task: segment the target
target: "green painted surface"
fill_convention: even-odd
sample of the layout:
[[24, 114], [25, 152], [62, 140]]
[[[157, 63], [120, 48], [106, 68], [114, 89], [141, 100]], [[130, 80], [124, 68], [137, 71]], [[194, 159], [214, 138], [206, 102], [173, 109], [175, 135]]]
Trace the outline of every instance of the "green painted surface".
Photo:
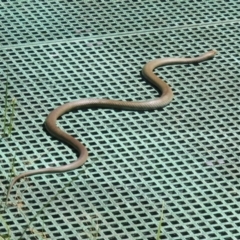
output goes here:
[[[8, 100], [16, 99], [15, 115], [12, 136], [2, 139], [0, 144], [1, 184], [1, 195], [3, 200], [7, 188], [11, 163], [15, 156], [14, 173], [18, 174], [28, 169], [62, 165], [73, 161], [76, 155], [72, 150], [47, 134], [43, 128], [44, 119], [52, 109], [63, 103], [80, 98], [93, 97], [127, 100], [149, 99], [157, 96], [157, 92], [139, 76], [145, 62], [158, 57], [177, 56], [196, 56], [210, 49], [216, 49], [219, 53], [213, 60], [196, 65], [168, 66], [154, 71], [172, 87], [175, 100], [162, 110], [140, 112], [94, 109], [80, 110], [66, 114], [57, 122], [60, 127], [84, 143], [89, 152], [89, 158], [83, 167], [67, 173], [34, 176], [23, 180], [14, 187], [10, 199], [13, 205], [1, 210], [1, 217], [6, 222], [0, 226], [0, 236], [6, 234], [6, 223], [10, 230], [11, 239], [19, 239], [27, 224], [46, 203], [60, 191], [59, 195], [38, 215], [22, 239], [67, 239], [154, 240], [157, 233], [162, 205], [164, 201], [164, 216], [162, 221], [161, 240], [204, 239], [219, 240], [240, 240], [239, 193], [240, 147], [240, 114], [239, 29], [240, 1], [82, 1], [2, 1], [0, 5], [1, 24], [0, 29], [0, 93], [1, 115], [4, 116], [5, 84], [8, 75]], [[75, 180], [61, 192], [61, 189], [73, 179]]]

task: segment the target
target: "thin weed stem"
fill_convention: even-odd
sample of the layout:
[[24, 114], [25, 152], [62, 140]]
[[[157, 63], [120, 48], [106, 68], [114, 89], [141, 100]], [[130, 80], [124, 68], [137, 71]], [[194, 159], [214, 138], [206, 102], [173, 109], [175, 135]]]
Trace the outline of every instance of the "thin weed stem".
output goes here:
[[156, 240], [160, 240], [161, 231], [163, 218], [164, 203], [163, 201], [162, 208], [159, 222], [158, 229], [156, 236]]
[[10, 229], [6, 222], [0, 214], [0, 220], [2, 224], [5, 228], [7, 230], [7, 234], [1, 234], [0, 237], [5, 240], [10, 240]]
[[8, 105], [7, 101], [8, 95], [8, 76], [7, 76], [5, 91], [5, 101], [4, 105], [5, 103], [4, 110], [4, 114], [3, 118], [4, 118], [3, 120], [4, 124], [3, 129], [3, 133], [5, 136], [6, 126], [7, 115]]
[[11, 114], [10, 121], [8, 131], [8, 135], [10, 135], [12, 131], [13, 123], [14, 114], [15, 106], [15, 98], [13, 98], [11, 104], [12, 102], [11, 107], [12, 107], [11, 111], [12, 109]]
[[11, 113], [10, 120], [11, 121], [7, 122], [7, 114], [9, 110], [10, 106], [8, 104], [8, 86], [9, 82], [8, 79], [8, 75], [7, 78], [5, 86], [5, 98], [4, 109], [3, 120], [2, 118], [3, 124], [3, 130], [2, 128], [3, 133], [3, 137], [7, 136], [7, 137], [11, 134], [13, 127], [13, 123], [15, 108], [16, 101], [15, 98], [12, 99], [11, 104]]
[[14, 165], [16, 158], [15, 156], [11, 162], [11, 166], [9, 178], [9, 181], [8, 192], [11, 184], [11, 180], [14, 175], [15, 177], [14, 166]]

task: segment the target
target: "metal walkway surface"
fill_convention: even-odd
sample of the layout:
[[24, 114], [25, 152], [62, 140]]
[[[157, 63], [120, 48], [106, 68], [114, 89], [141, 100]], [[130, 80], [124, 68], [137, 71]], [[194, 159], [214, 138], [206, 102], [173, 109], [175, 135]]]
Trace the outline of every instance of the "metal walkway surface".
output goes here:
[[[94, 1], [3, 0], [0, 4], [0, 91], [1, 119], [4, 114], [6, 81], [8, 77], [8, 102], [15, 98], [16, 104], [12, 136], [2, 138], [0, 143], [1, 187], [2, 206], [0, 216], [0, 236], [9, 239], [43, 239], [60, 240], [64, 239], [155, 240], [163, 205], [163, 219], [161, 229], [161, 240], [240, 240], [240, 116], [240, 73], [239, 69], [240, 55], [240, 0], [183, 1], [179, 0], [131, 1], [110, 0]], [[163, 109], [145, 112], [104, 109], [85, 109], [67, 113], [58, 120], [58, 126], [82, 142], [90, 153], [85, 165], [76, 170], [60, 174], [37, 175], [21, 180], [11, 192], [8, 208], [4, 208], [5, 195], [9, 184], [10, 169], [16, 175], [26, 170], [63, 165], [74, 160], [77, 154], [72, 149], [50, 136], [43, 127], [46, 116], [55, 107], [72, 100], [91, 97], [124, 100], [142, 100], [154, 98], [158, 95], [155, 89], [140, 77], [141, 66], [154, 58], [198, 56], [210, 49], [215, 49], [218, 53], [214, 59], [195, 65], [174, 65], [156, 69], [155, 73], [163, 78], [172, 88], [174, 95], [173, 101]]]

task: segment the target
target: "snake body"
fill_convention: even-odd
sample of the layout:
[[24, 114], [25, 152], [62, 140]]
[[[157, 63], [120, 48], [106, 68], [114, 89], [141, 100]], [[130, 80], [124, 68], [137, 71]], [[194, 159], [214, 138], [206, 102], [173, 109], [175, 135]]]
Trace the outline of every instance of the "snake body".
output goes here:
[[166, 65], [181, 64], [186, 64], [197, 63], [213, 58], [217, 51], [211, 50], [197, 57], [191, 58], [185, 58], [173, 57], [167, 58], [157, 59], [150, 61], [143, 66], [142, 73], [143, 77], [148, 81], [155, 86], [157, 90], [161, 93], [159, 97], [151, 100], [143, 101], [124, 101], [104, 99], [87, 98], [69, 102], [58, 107], [51, 112], [50, 112], [45, 121], [45, 126], [48, 132], [59, 140], [73, 147], [77, 151], [79, 155], [77, 159], [73, 162], [69, 164], [57, 167], [52, 167], [33, 170], [27, 171], [20, 174], [13, 178], [9, 187], [6, 198], [8, 199], [12, 188], [19, 179], [33, 175], [39, 174], [54, 173], [63, 172], [75, 169], [79, 167], [84, 164], [87, 159], [88, 155], [88, 151], [79, 141], [57, 127], [56, 122], [59, 117], [64, 114], [68, 112], [76, 109], [89, 107], [110, 108], [128, 110], [150, 110], [164, 107], [171, 102], [173, 95], [172, 91], [166, 83], [153, 73], [153, 70], [157, 67]]

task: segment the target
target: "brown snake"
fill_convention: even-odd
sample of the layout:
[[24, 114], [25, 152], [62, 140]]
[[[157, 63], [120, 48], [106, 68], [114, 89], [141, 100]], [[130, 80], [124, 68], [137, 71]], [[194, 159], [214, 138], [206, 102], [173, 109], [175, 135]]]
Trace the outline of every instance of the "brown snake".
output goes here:
[[64, 166], [44, 168], [40, 169], [32, 170], [24, 172], [17, 176], [13, 178], [8, 190], [6, 197], [6, 201], [8, 200], [11, 190], [13, 186], [19, 179], [32, 175], [39, 174], [52, 173], [63, 172], [75, 169], [79, 167], [84, 164], [87, 159], [88, 155], [87, 149], [77, 140], [57, 127], [56, 122], [59, 117], [65, 113], [76, 109], [90, 107], [98, 107], [119, 109], [128, 110], [150, 110], [160, 108], [170, 103], [173, 97], [173, 94], [169, 86], [152, 72], [157, 67], [166, 65], [179, 64], [186, 64], [197, 63], [213, 58], [217, 51], [211, 50], [197, 57], [193, 58], [184, 58], [174, 57], [158, 59], [153, 60], [145, 64], [142, 70], [143, 77], [156, 87], [157, 90], [161, 93], [160, 97], [151, 100], [143, 101], [123, 101], [104, 99], [87, 98], [74, 101], [64, 104], [58, 107], [49, 114], [45, 122], [45, 126], [48, 132], [53, 136], [65, 143], [73, 147], [79, 154], [78, 158], [73, 162]]

